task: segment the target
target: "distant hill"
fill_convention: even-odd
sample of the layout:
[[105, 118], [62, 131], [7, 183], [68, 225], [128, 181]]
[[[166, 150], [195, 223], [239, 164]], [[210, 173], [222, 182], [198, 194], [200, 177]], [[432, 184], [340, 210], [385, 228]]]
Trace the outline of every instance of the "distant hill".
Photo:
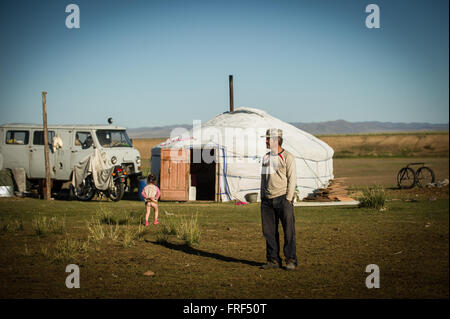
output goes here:
[[156, 127], [149, 127], [131, 128], [127, 128], [128, 135], [132, 138], [166, 138], [170, 136], [170, 133], [173, 129], [178, 128], [184, 128], [188, 130], [192, 129], [192, 125], [182, 124], [180, 125], [175, 125]]
[[343, 120], [337, 120], [333, 121], [314, 123], [290, 123], [293, 125], [302, 130], [315, 135], [334, 134], [350, 134], [369, 133], [392, 132], [406, 132], [429, 131], [449, 131], [449, 124], [412, 123], [403, 123], [381, 122], [374, 121], [366, 122], [350, 122]]
[[[381, 122], [374, 121], [366, 122], [350, 122], [343, 120], [312, 123], [301, 123], [303, 122], [289, 123], [298, 128], [314, 135], [341, 134], [379, 133], [384, 132], [406, 132], [429, 131], [449, 131], [449, 124], [411, 123], [403, 123]], [[170, 136], [170, 132], [176, 128], [180, 128], [191, 129], [193, 125], [184, 124], [180, 125], [175, 125], [156, 127], [127, 128], [128, 133], [131, 138], [164, 138]]]

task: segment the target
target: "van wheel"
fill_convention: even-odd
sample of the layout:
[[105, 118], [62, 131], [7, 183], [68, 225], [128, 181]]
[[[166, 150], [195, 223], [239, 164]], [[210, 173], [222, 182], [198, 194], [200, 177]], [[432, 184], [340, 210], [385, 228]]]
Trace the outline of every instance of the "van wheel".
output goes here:
[[112, 201], [117, 202], [121, 200], [124, 195], [125, 189], [125, 184], [119, 181], [116, 181], [114, 184], [113, 189], [108, 191], [108, 196]]

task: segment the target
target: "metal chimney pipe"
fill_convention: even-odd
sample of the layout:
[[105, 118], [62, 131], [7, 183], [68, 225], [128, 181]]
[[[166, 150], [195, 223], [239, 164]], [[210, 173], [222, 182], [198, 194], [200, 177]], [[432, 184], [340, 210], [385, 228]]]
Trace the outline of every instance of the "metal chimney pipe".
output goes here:
[[230, 103], [230, 112], [233, 112], [234, 110], [234, 105], [233, 88], [233, 76], [231, 75], [229, 75], [229, 87]]

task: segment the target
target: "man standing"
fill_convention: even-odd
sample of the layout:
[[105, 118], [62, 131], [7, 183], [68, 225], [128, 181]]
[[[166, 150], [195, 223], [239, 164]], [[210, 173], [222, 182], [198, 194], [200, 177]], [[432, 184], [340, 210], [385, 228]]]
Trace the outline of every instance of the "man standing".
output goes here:
[[266, 147], [271, 150], [265, 156], [263, 160], [261, 179], [261, 214], [263, 234], [266, 240], [266, 251], [267, 263], [260, 268], [265, 269], [280, 268], [282, 264], [279, 252], [280, 248], [278, 226], [279, 220], [281, 220], [284, 233], [284, 245], [283, 250], [286, 260], [286, 270], [294, 270], [297, 266], [294, 210], [293, 203], [296, 187], [296, 170], [295, 159], [293, 155], [282, 148], [283, 138], [281, 129], [269, 129], [266, 133]]

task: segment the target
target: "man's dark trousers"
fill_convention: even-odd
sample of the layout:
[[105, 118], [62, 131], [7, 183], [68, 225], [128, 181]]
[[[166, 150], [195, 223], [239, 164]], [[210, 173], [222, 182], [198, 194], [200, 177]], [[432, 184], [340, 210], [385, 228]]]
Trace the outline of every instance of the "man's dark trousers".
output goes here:
[[261, 213], [263, 234], [266, 240], [266, 256], [268, 261], [273, 261], [278, 262], [281, 266], [281, 260], [279, 254], [280, 248], [278, 226], [279, 220], [281, 220], [284, 233], [284, 246], [283, 250], [286, 260], [293, 260], [296, 266], [297, 266], [295, 229], [295, 221], [293, 205], [286, 198], [286, 194], [272, 199], [262, 198], [261, 205]]

